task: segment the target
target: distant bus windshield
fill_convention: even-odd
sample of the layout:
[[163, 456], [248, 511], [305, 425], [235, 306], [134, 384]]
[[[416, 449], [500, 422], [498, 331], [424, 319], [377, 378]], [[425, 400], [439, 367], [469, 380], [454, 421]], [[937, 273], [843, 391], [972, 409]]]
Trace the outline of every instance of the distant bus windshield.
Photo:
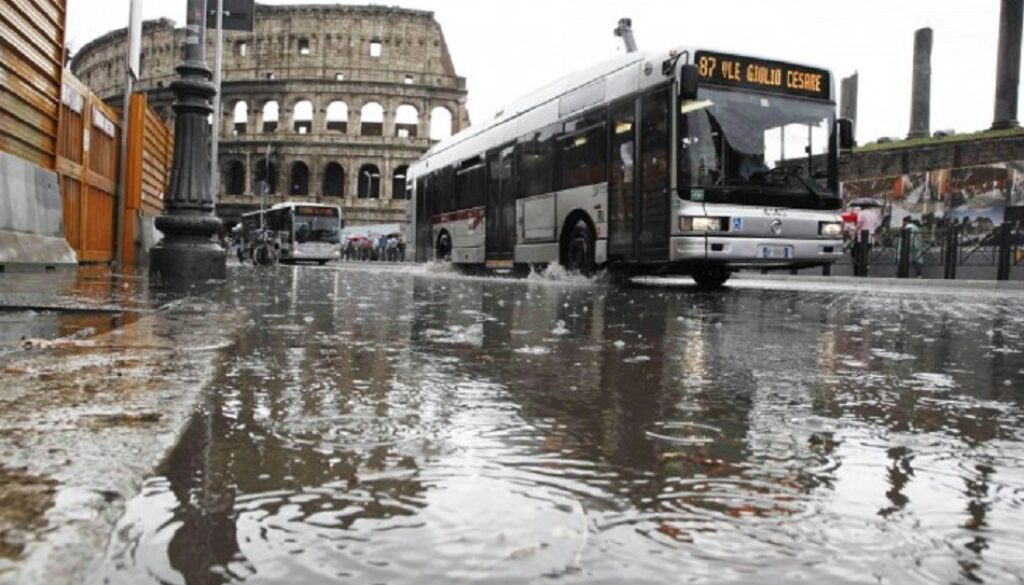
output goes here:
[[294, 227], [295, 241], [300, 244], [314, 242], [336, 244], [340, 243], [341, 229], [336, 213], [333, 217], [320, 215], [313, 216], [296, 214], [294, 221]]
[[754, 93], [706, 88], [700, 90], [697, 101], [681, 101], [680, 132], [681, 139], [679, 166], [682, 185], [702, 188], [703, 193], [711, 193], [715, 190], [748, 191], [742, 200], [730, 201], [711, 195], [709, 200], [740, 203], [771, 203], [766, 197], [752, 202], [749, 191], [753, 189], [762, 194], [817, 198], [828, 195], [827, 176], [819, 175], [816, 180], [812, 157], [828, 154], [835, 107], [830, 103]]

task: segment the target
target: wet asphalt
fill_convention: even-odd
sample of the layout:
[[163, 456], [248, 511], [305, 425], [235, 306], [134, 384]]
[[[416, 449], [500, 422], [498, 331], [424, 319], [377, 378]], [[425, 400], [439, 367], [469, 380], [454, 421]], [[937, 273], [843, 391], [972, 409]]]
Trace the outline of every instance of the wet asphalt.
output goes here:
[[440, 267], [377, 268], [357, 264], [322, 267], [233, 268], [216, 311], [244, 319], [231, 343], [218, 351], [215, 371], [177, 447], [132, 501], [116, 530], [95, 583], [667, 583], [671, 582], [1016, 583], [1024, 571], [1024, 297], [1014, 292], [899, 291], [746, 281], [710, 294], [683, 283], [622, 287], [561, 275], [523, 279], [465, 277]]

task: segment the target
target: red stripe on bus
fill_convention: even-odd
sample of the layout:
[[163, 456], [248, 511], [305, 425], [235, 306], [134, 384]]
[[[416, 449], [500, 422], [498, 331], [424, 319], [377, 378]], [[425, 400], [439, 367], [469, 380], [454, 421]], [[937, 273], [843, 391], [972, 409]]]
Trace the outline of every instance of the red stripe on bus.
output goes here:
[[436, 215], [431, 218], [432, 224], [439, 224], [471, 219], [475, 220], [473, 227], [476, 227], [483, 220], [484, 208], [473, 208], [459, 211]]

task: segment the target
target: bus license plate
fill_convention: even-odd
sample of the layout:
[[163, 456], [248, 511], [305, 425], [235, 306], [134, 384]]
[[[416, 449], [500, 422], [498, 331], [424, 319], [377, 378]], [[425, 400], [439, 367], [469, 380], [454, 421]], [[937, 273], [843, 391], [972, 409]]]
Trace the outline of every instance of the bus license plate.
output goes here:
[[793, 257], [793, 246], [769, 245], [763, 245], [759, 247], [759, 257], [763, 259], [789, 259]]

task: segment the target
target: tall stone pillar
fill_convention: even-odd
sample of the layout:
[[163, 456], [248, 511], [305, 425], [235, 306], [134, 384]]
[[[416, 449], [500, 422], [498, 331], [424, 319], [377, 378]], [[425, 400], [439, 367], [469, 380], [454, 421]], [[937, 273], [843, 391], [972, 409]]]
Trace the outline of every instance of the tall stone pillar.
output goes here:
[[1002, 0], [999, 35], [994, 121], [992, 130], [1006, 129], [1019, 127], [1018, 117], [1018, 94], [1020, 78], [1022, 31], [1024, 24], [1024, 0]]
[[930, 105], [931, 83], [931, 57], [933, 42], [933, 32], [931, 28], [925, 28], [915, 31], [914, 51], [912, 97], [910, 131], [907, 138], [921, 138], [930, 136]]
[[173, 166], [163, 214], [155, 220], [155, 225], [164, 235], [163, 239], [150, 250], [150, 273], [175, 287], [226, 277], [226, 252], [213, 240], [223, 225], [214, 213], [215, 198], [210, 185], [210, 126], [207, 120], [213, 110], [209, 101], [216, 97], [216, 89], [211, 81], [212, 75], [205, 62], [205, 44], [206, 0], [188, 0], [184, 61], [176, 70], [181, 77], [170, 86], [176, 98], [173, 108], [175, 113], [175, 133]]

